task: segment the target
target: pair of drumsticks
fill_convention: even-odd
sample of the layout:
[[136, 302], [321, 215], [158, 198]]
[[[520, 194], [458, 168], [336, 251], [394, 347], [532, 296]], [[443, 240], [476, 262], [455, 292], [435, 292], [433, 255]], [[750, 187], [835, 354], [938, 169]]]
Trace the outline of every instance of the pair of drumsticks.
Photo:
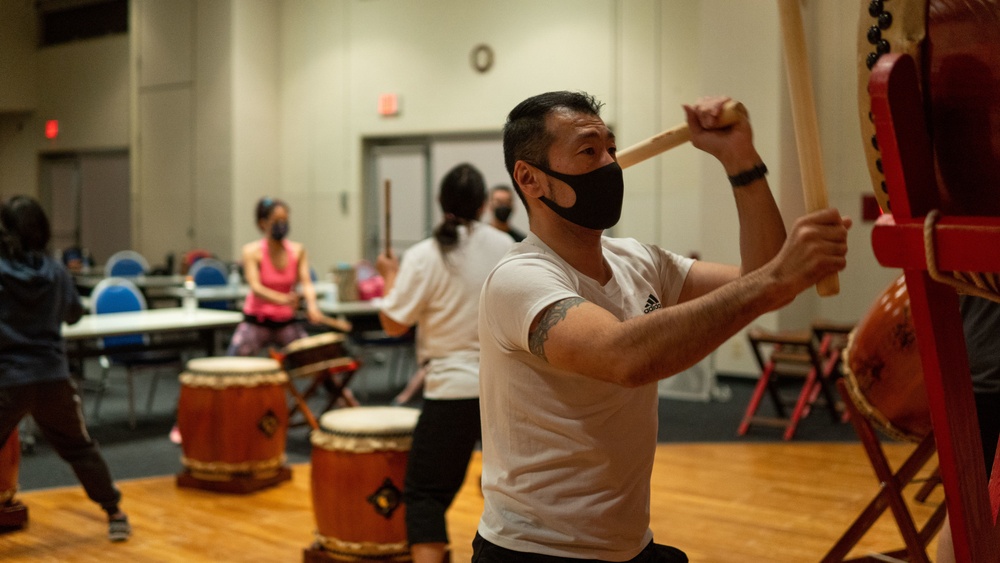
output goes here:
[[[828, 207], [828, 199], [822, 163], [818, 123], [809, 68], [799, 0], [779, 0], [779, 10], [795, 132], [806, 211], [811, 212]], [[674, 127], [618, 152], [618, 161], [621, 167], [625, 168], [690, 141], [690, 132], [686, 123]], [[747, 113], [745, 108], [737, 102], [730, 102], [724, 107], [719, 119], [720, 127], [732, 125]], [[817, 291], [822, 297], [839, 294], [839, 278], [834, 274], [817, 283]]]
[[[797, 149], [799, 158], [806, 211], [811, 212], [828, 207], [828, 196], [822, 164], [818, 124], [812, 83], [809, 71], [806, 45], [799, 0], [778, 0], [786, 67], [789, 85]], [[690, 141], [690, 130], [685, 122], [618, 152], [617, 159], [620, 166], [626, 168]], [[391, 181], [386, 179], [384, 185], [385, 254], [391, 257]], [[741, 103], [731, 101], [724, 106], [719, 118], [719, 127], [735, 124], [747, 112]], [[817, 291], [822, 297], [839, 294], [839, 280], [837, 274], [833, 274], [817, 283]]]

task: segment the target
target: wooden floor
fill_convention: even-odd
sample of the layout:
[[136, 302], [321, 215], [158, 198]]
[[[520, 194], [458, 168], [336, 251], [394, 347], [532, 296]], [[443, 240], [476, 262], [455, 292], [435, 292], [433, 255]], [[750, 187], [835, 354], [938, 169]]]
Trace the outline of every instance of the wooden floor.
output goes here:
[[[776, 444], [675, 444], [658, 446], [652, 482], [652, 528], [658, 542], [674, 545], [687, 552], [692, 562], [818, 562], [877, 491], [878, 484], [859, 444]], [[259, 562], [302, 561], [302, 549], [310, 545], [314, 528], [309, 490], [309, 465], [294, 466], [292, 481], [244, 497], [176, 488], [172, 477], [151, 478], [119, 483], [134, 527], [133, 539], [123, 544], [108, 543], [103, 516], [78, 487], [25, 493], [19, 497], [31, 510], [28, 528], [0, 536], [0, 560], [7, 562], [69, 561], [102, 563], [122, 561], [163, 562], [217, 561]], [[476, 482], [480, 474], [480, 459], [475, 457], [462, 492], [448, 515], [455, 562], [470, 561], [470, 545], [483, 504]], [[893, 521], [887, 513], [851, 555], [897, 548], [903, 546]], [[908, 444], [887, 445], [886, 454], [895, 468], [913, 447]], [[928, 517], [932, 507], [918, 504], [911, 509], [918, 526]], [[929, 500], [936, 503], [943, 498], [939, 487]], [[907, 501], [912, 503], [913, 486], [907, 490]], [[933, 459], [922, 475], [934, 467]]]

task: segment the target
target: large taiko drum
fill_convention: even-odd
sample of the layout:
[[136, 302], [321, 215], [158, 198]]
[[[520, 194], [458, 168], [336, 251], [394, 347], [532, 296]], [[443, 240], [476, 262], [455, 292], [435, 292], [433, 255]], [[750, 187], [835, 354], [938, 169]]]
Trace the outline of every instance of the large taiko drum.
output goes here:
[[357, 407], [331, 411], [321, 416], [319, 429], [312, 432], [312, 499], [317, 528], [313, 550], [320, 550], [335, 559], [356, 560], [409, 561], [405, 524], [405, 509], [401, 503], [403, 480], [419, 410], [405, 407]]
[[843, 367], [846, 384], [853, 401], [858, 408], [880, 431], [895, 439], [919, 442], [932, 431], [929, 407], [923, 380], [923, 373], [915, 332], [910, 313], [910, 304], [904, 278], [900, 277], [883, 292], [849, 336], [848, 343], [844, 353]]
[[299, 339], [287, 345], [282, 351], [287, 372], [290, 377], [305, 377], [327, 369], [342, 367], [352, 362], [344, 345], [344, 334], [328, 332]]
[[18, 489], [18, 481], [20, 457], [20, 443], [17, 429], [15, 429], [0, 449], [0, 528], [22, 527], [27, 519], [27, 508], [14, 498]]
[[285, 393], [288, 378], [278, 361], [268, 358], [246, 357], [208, 357], [190, 360], [180, 378], [181, 387], [177, 423], [183, 439], [182, 446], [184, 471], [178, 477], [178, 485], [230, 492], [249, 492], [290, 478], [290, 471], [285, 464], [285, 451], [288, 416]]
[[993, 0], [862, 0], [858, 40], [858, 107], [866, 154], [876, 197], [883, 211], [889, 212], [891, 208], [872, 116], [868, 87], [871, 70], [885, 53], [907, 54], [914, 58], [920, 73], [928, 127], [931, 135], [936, 178], [943, 200], [942, 212], [948, 215], [1000, 216], [1000, 198], [996, 192], [1000, 182], [1000, 112], [1000, 4]]

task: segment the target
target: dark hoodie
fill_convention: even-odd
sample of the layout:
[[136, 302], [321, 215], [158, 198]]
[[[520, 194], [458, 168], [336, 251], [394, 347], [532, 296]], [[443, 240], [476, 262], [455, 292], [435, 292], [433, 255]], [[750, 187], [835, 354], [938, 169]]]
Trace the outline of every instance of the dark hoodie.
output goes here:
[[74, 323], [81, 317], [83, 310], [72, 278], [62, 265], [43, 253], [30, 253], [24, 261], [0, 259], [0, 388], [69, 378], [69, 374], [64, 342], [61, 335], [61, 322]]

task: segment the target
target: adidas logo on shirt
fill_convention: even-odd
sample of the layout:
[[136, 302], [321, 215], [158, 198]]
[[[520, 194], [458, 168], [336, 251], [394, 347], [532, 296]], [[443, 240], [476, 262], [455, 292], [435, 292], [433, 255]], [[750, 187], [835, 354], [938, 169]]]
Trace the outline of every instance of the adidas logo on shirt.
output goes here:
[[650, 294], [647, 300], [646, 304], [643, 312], [647, 314], [655, 310], [662, 308], [662, 306], [660, 302], [654, 294]]

